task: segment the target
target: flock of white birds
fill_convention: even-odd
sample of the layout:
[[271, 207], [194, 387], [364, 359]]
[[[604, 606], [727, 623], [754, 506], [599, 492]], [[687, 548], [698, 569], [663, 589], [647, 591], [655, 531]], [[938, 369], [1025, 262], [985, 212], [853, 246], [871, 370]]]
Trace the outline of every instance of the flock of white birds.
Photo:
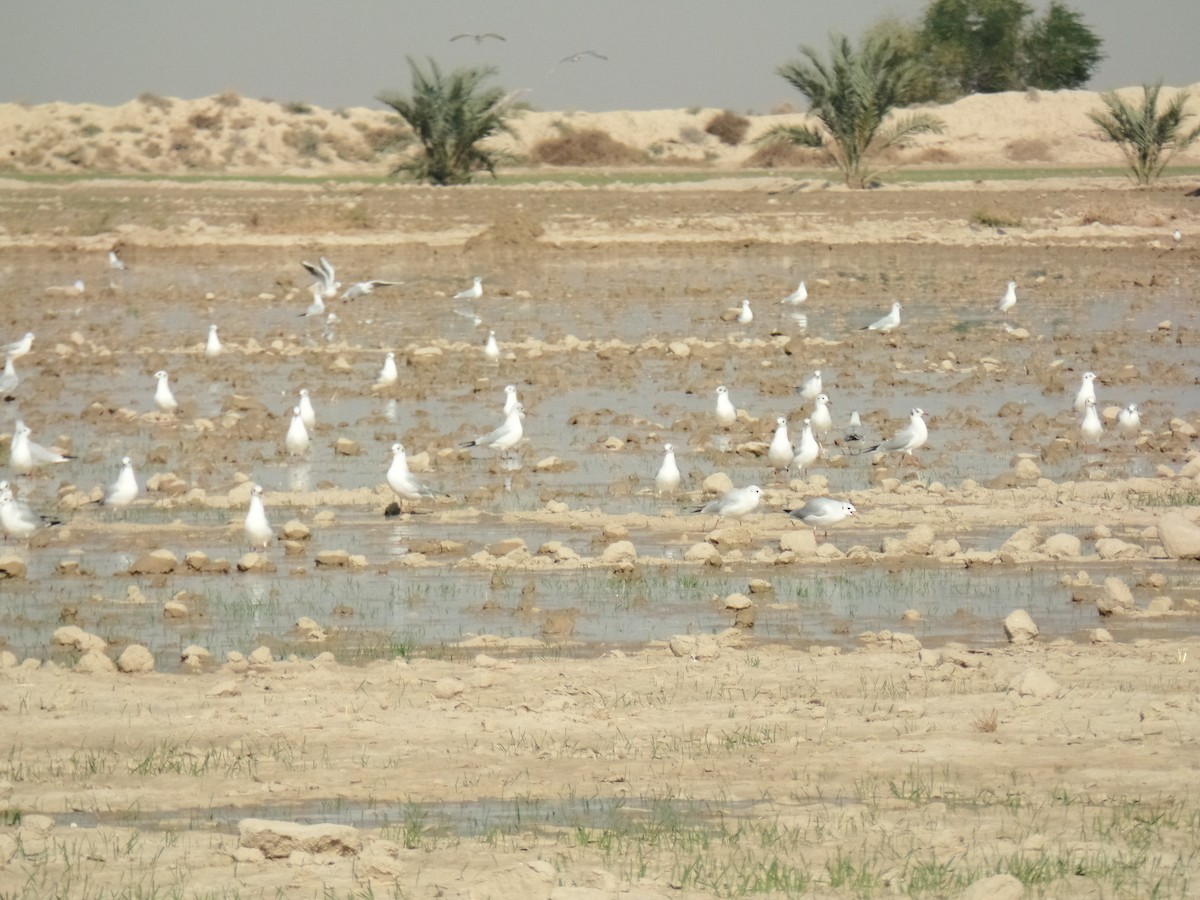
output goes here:
[[[779, 416], [766, 459], [775, 473], [798, 472], [802, 478], [823, 453], [820, 442], [833, 431], [832, 400], [827, 396], [820, 369], [813, 371], [796, 389], [802, 398], [813, 403], [797, 444], [792, 443], [786, 418]], [[851, 414], [844, 441], [861, 447], [863, 452], [898, 453], [903, 461], [915, 461], [914, 452], [926, 444], [929, 435], [924, 409], [912, 408], [908, 424], [891, 437], [866, 447], [858, 412]], [[465, 447], [489, 448], [507, 455], [523, 438], [524, 409], [514, 385], [507, 385], [502, 422], [492, 431], [460, 444]], [[6, 538], [27, 539], [41, 527], [59, 523], [53, 517], [39, 515], [15, 495], [10, 481], [0, 481], [0, 529]], [[32, 441], [30, 428], [16, 421], [8, 465], [14, 476], [29, 475], [41, 466], [70, 461], [72, 457]], [[404, 445], [395, 443], [386, 478], [403, 511], [405, 502], [448, 496], [422, 483], [409, 469]], [[316, 279], [309, 288], [313, 301], [300, 317], [324, 316], [331, 325], [337, 315], [326, 310], [325, 301], [338, 297], [341, 285], [333, 265], [323, 256], [316, 265], [304, 260], [301, 265]], [[284, 449], [292, 457], [308, 453], [317, 416], [307, 389], [301, 389], [284, 438]], [[827, 528], [858, 512], [850, 501], [816, 496], [787, 515], [817, 530]], [[736, 487], [694, 511], [724, 519], [739, 519], [757, 509], [763, 492], [759, 485]], [[1085, 372], [1073, 406], [1081, 416], [1080, 433], [1084, 446], [1097, 443], [1104, 429], [1096, 408], [1095, 373]], [[253, 485], [244, 527], [251, 549], [266, 548], [274, 536], [263, 502], [261, 485]], [[98, 503], [113, 508], [127, 507], [139, 496], [139, 486], [129, 457], [124, 458], [119, 476]], [[0, 380], [0, 397], [11, 396], [20, 381], [13, 362], [30, 353], [35, 335], [31, 332], [0, 348], [6, 362]], [[673, 446], [668, 443], [653, 482], [660, 496], [674, 492], [682, 481]], [[174, 414], [180, 407], [171, 389], [168, 371], [155, 372], [154, 404], [163, 413]], [[715, 421], [720, 428], [730, 429], [739, 415], [725, 384], [716, 388]], [[339, 296], [348, 302], [400, 281], [371, 280], [354, 283]], [[901, 304], [895, 301], [887, 314], [862, 329], [888, 333], [901, 326]], [[1136, 435], [1141, 425], [1136, 404], [1128, 404], [1116, 417], [1119, 431]], [[376, 381], [379, 386], [395, 385], [399, 376], [393, 352], [387, 352]], [[204, 353], [211, 360], [224, 351], [215, 324], [209, 326]], [[471, 287], [454, 294], [455, 301], [476, 301], [483, 296], [482, 278], [475, 276]], [[1006, 314], [1017, 304], [1016, 281], [1010, 281], [996, 308]], [[494, 330], [489, 332], [482, 353], [489, 362], [498, 362], [501, 355]], [[803, 280], [797, 289], [779, 302], [790, 307], [805, 303], [810, 295]], [[749, 300], [743, 300], [735, 321], [746, 325], [754, 320]], [[126, 266], [115, 251], [108, 252], [109, 267], [122, 271]]]

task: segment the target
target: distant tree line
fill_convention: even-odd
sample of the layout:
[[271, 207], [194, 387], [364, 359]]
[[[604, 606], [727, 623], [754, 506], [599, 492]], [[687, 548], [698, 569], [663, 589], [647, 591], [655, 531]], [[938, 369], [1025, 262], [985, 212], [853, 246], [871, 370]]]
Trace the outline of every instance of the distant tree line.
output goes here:
[[1035, 17], [1033, 8], [1022, 0], [931, 0], [916, 23], [890, 17], [879, 20], [866, 32], [865, 39], [886, 39], [914, 68], [901, 104], [951, 101], [967, 94], [1032, 89], [1054, 90], [1082, 88], [1088, 82], [1103, 57], [1101, 38], [1084, 22], [1081, 14], [1054, 0], [1041, 17]]

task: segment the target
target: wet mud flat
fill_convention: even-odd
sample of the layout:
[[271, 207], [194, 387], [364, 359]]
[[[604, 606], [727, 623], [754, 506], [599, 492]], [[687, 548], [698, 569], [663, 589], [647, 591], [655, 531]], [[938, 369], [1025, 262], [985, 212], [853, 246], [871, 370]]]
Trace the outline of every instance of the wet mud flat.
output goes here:
[[[133, 885], [156, 840], [209, 889], [255, 891], [294, 877], [310, 892], [387, 884], [404, 894], [429, 877], [453, 890], [548, 896], [558, 886], [729, 894], [777, 876], [776, 890], [847, 890], [851, 874], [874, 893], [918, 877], [908, 858], [934, 859], [944, 833], [981, 821], [979, 838], [931, 881], [930, 894], [1004, 872], [1068, 890], [1072, 863], [1103, 891], [1145, 886], [1151, 870], [1176, 887], [1191, 883], [1189, 803], [1128, 759], [1153, 745], [1182, 759], [1195, 750], [1173, 730], [1193, 709], [1185, 687], [1197, 620], [1194, 563], [1169, 557], [1160, 520], [1195, 505], [1196, 252], [1167, 229], [1195, 214], [1172, 193], [1139, 194], [1096, 184], [982, 191], [776, 192], [770, 183], [710, 190], [476, 189], [461, 191], [100, 186], [0, 191], [6, 242], [0, 337], [38, 334], [0, 428], [22, 419], [78, 459], [13, 481], [31, 507], [66, 521], [4, 551], [24, 570], [4, 582], [1, 623], [14, 726], [3, 803], [34, 823], [14, 821], [5, 878], [49, 879], [72, 829], [99, 843], [140, 836], [123, 869], [80, 856], [91, 886]], [[773, 474], [764, 455], [779, 415], [797, 435], [808, 408], [794, 388], [817, 368], [835, 407], [824, 457], [806, 473]], [[249, 816], [357, 826], [358, 848], [273, 862], [236, 825]], [[1072, 836], [1071, 816], [1133, 815], [1134, 798], [1168, 812], [1152, 857], [1134, 840], [1108, 856]], [[300, 317], [310, 300], [300, 262], [325, 254], [343, 277], [403, 280], [351, 303], [328, 302], [338, 321]], [[871, 441], [895, 432], [915, 405], [929, 412], [931, 438], [914, 465], [864, 452], [843, 437], [850, 410], [859, 411]], [[449, 496], [391, 518], [385, 476], [392, 442], [402, 441], [419, 476]], [[498, 424], [504, 385], [515, 384], [527, 411], [524, 442], [508, 458], [458, 445]], [[850, 498], [861, 514], [817, 538], [783, 512], [821, 494]], [[251, 559], [241, 525], [251, 482], [263, 484], [272, 525], [291, 536]], [[762, 506], [739, 522], [691, 514], [723, 485], [762, 484]], [[1015, 848], [992, 826], [1001, 796], [1063, 807], [1053, 823], [1029, 819]], [[1094, 371], [1106, 435], [1085, 447], [1071, 403], [1083, 372]], [[310, 391], [319, 418], [309, 453], [289, 458], [282, 441], [300, 387]], [[88, 505], [130, 455], [147, 490], [123, 512]], [[102, 719], [113, 686], [137, 699], [116, 721], [69, 741], [49, 708]], [[863, 821], [927, 827], [911, 848], [874, 838], [848, 857], [837, 849]], [[652, 481], [665, 442], [676, 446], [685, 480], [675, 496], [658, 497]], [[1068, 758], [1083, 738], [1119, 759], [1110, 784]], [[1024, 608], [1042, 631], [1032, 644], [1010, 645], [1002, 620]], [[154, 410], [152, 373], [167, 368], [182, 410], [169, 416]], [[1003, 206], [1022, 228], [973, 229], [970, 210]], [[152, 674], [105, 673], [132, 645], [146, 648]], [[904, 325], [888, 335], [860, 330], [899, 299]], [[481, 845], [496, 853], [509, 884], [466, 865]], [[1143, 417], [1138, 434], [1116, 435], [1115, 411], [1135, 401]], [[1108, 706], [1097, 670], [1127, 667], [1131, 675]], [[712, 414], [720, 383], [743, 412], [726, 428]], [[226, 350], [214, 361], [202, 353], [208, 325], [217, 322]], [[1006, 319], [993, 310], [1009, 278], [1021, 298]], [[397, 385], [375, 384], [386, 351], [401, 364]], [[811, 296], [800, 310], [777, 303], [803, 277]], [[375, 228], [337, 219], [351, 202], [370, 209]], [[1036, 749], [1027, 767], [982, 742]], [[481, 274], [486, 294], [470, 304], [451, 297]], [[307, 704], [347, 733], [314, 733]], [[452, 779], [420, 777], [433, 760], [450, 760]], [[481, 353], [489, 329], [503, 348], [498, 364]], [[239, 715], [254, 737], [210, 725]], [[107, 270], [103, 255], [116, 244], [128, 268]], [[1077, 714], [1105, 724], [1055, 731]], [[853, 772], [832, 761], [858, 742]], [[730, 321], [745, 296], [754, 322]], [[636, 866], [622, 848], [651, 842]], [[420, 721], [421, 738], [395, 720]]]

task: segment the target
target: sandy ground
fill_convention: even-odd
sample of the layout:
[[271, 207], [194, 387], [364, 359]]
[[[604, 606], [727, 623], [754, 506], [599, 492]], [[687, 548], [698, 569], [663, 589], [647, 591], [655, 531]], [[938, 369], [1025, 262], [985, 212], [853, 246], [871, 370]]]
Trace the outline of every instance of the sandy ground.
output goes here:
[[[1194, 639], [1112, 642], [1098, 613], [1095, 629], [1058, 642], [922, 647], [903, 621], [846, 649], [757, 642], [752, 627], [568, 659], [545, 647], [482, 640], [447, 652], [353, 667], [326, 655], [284, 660], [250, 652], [184, 673], [117, 674], [86, 655], [73, 667], [0, 653], [0, 892], [8, 895], [589, 897], [769, 894], [958, 896], [975, 883], [975, 896], [1138, 896], [1195, 894], [1200, 808], [1187, 780], [1197, 761]], [[503, 302], [520, 303], [522, 290], [617, 312], [658, 276], [637, 274], [650, 258], [693, 268], [685, 292], [701, 307], [679, 351], [648, 340], [604, 343], [554, 334], [514, 346], [532, 393], [561, 390], [564, 369], [600, 384], [635, 384], [642, 366], [666, 365], [690, 396], [705, 397], [736, 353], [761, 363], [739, 369], [758, 397], [791, 397], [798, 354], [808, 368], [826, 358], [861, 359], [860, 383], [881, 385], [876, 420], [898, 425], [895, 401], [928, 380], [964, 397], [1007, 377], [1065, 403], [1085, 366], [1102, 373], [1106, 396], [1153, 383], [1142, 434], [1080, 456], [1076, 418], [1019, 409], [997, 422], [949, 404], [924, 466], [943, 471], [976, 433], [996, 442], [1012, 463], [996, 480], [937, 482], [883, 460], [851, 498], [871, 514], [818, 549], [807, 534], [784, 543], [779, 511], [822, 485], [797, 479], [768, 489], [764, 513], [714, 535], [690, 518], [598, 512], [600, 497], [558, 499], [546, 474], [538, 505], [500, 517], [503, 529], [533, 521], [632, 540], [668, 532], [682, 550], [715, 546], [719, 564], [748, 577], [772, 566], [968, 567], [992, 576], [1052, 565], [1078, 582], [1080, 600], [1123, 616], [1192, 614], [1190, 562], [1169, 558], [1161, 528], [1165, 511], [1190, 512], [1196, 488], [1192, 299], [1198, 286], [1197, 211], [1182, 181], [1141, 193], [1112, 181], [953, 185], [860, 192], [768, 179], [623, 189], [563, 187], [431, 189], [237, 185], [0, 185], [6, 277], [0, 335], [38, 330], [54, 358], [81, 364], [119, 345], [120, 329], [78, 313], [64, 286], [87, 257], [89, 303], [139, 307], [144, 320], [198, 295], [195, 285], [131, 296], [96, 268], [112, 245], [137, 269], [257, 265], [283, 275], [265, 309], [299, 305], [305, 295], [296, 257], [328, 253], [349, 271], [381, 258], [446, 296], [464, 272], [487, 271]], [[149, 413], [110, 408], [93, 421], [129, 435], [151, 430], [166, 466], [189, 475], [188, 493], [163, 492], [149, 500], [181, 511], [241, 507], [240, 460], [217, 451], [276, 427], [264, 412], [208, 426], [187, 417], [171, 432]], [[734, 334], [718, 314], [730, 297], [704, 284], [760, 266], [745, 290], [765, 298], [799, 267], [832, 316], [831, 337], [775, 329]], [[360, 323], [334, 347], [314, 347], [289, 323], [228, 357], [232, 385], [299, 355], [333, 380], [341, 357], [377, 351], [373, 325]], [[113, 528], [76, 509], [92, 487], [51, 475], [26, 488], [70, 520], [29, 549], [56, 558], [93, 539], [161, 547], [165, 535]], [[413, 564], [550, 569], [556, 564], [603, 565], [632, 577], [647, 563], [600, 548], [579, 563], [538, 554], [431, 556]], [[437, 386], [419, 350], [439, 347], [442, 377], [483, 378], [477, 348], [419, 335], [402, 348], [419, 397]], [[965, 297], [987, 313], [1012, 275], [1027, 289], [1025, 334], [958, 326]], [[883, 337], [856, 329], [883, 294], [932, 303], [934, 325]], [[445, 482], [468, 481], [469, 457], [444, 450], [469, 433], [433, 419], [414, 428], [413, 441]], [[655, 410], [715, 468], [722, 464], [705, 399]], [[315, 525], [321, 506], [378, 508], [387, 492], [323, 489], [275, 502]], [[1108, 321], [1094, 333], [1050, 328], [1056, 316], [1079, 322], [1095, 296], [1119, 294], [1144, 328]], [[148, 372], [170, 355], [199, 354], [193, 338], [148, 329], [133, 354]], [[598, 426], [631, 436], [624, 452], [657, 457], [656, 425], [611, 418]], [[45, 369], [30, 377], [37, 396], [57, 401], [61, 429], [92, 398], [65, 396]], [[737, 459], [753, 461], [771, 421], [764, 408], [734, 429]], [[461, 517], [485, 517], [495, 494], [480, 488], [466, 510], [435, 508], [426, 519], [432, 532]], [[594, 266], [617, 269], [601, 299], [562, 273]], [[243, 822], [246, 809], [274, 820], [358, 825], [305, 831]], [[998, 552], [973, 549], [967, 534], [997, 528], [1013, 534]], [[246, 297], [217, 296], [210, 304], [256, 316]], [[555, 448], [545, 437], [525, 455], [529, 466]], [[1071, 458], [1064, 478], [1038, 477]], [[1004, 218], [1006, 226], [980, 224], [980, 211]], [[199, 527], [172, 541], [201, 541]]]

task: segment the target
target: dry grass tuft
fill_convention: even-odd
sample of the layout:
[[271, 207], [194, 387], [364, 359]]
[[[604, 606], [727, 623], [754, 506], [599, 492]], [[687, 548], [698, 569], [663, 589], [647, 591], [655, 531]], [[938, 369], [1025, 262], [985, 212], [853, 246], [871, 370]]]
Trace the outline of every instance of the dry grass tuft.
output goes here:
[[986, 714], [982, 714], [973, 721], [973, 726], [977, 731], [985, 733], [993, 733], [997, 731], [998, 725], [998, 712], [994, 709]]
[[716, 137], [723, 143], [730, 146], [737, 146], [743, 141], [750, 126], [750, 119], [725, 109], [711, 118], [705, 127], [704, 131]]
[[607, 132], [597, 129], [587, 129], [568, 133], [561, 137], [542, 140], [532, 148], [531, 157], [536, 162], [553, 165], [570, 166], [638, 164], [646, 161], [645, 154], [638, 150], [614, 139]]
[[1052, 147], [1046, 140], [1038, 138], [1023, 138], [1012, 141], [1005, 145], [1005, 154], [1011, 160], [1018, 162], [1040, 161], [1044, 162], [1054, 160], [1054, 153]]
[[824, 151], [818, 148], [803, 147], [780, 141], [772, 141], [759, 147], [743, 164], [746, 168], [799, 168], [827, 164], [828, 160]]

